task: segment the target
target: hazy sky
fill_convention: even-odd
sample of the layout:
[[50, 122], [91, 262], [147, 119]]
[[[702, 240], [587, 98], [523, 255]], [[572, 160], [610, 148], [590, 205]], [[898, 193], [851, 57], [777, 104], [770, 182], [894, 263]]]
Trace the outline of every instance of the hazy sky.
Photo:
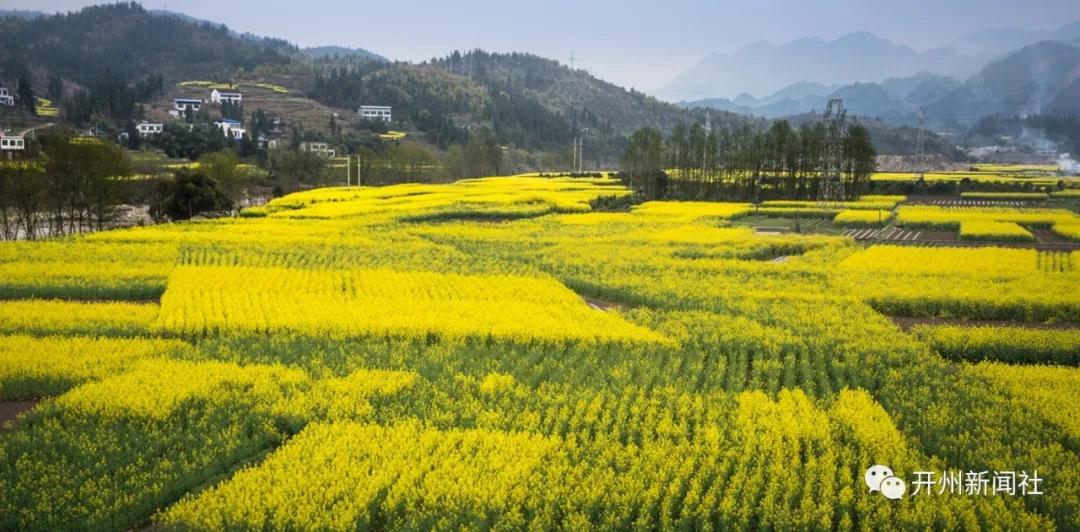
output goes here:
[[[236, 30], [283, 38], [304, 46], [333, 44], [366, 48], [396, 60], [421, 60], [444, 55], [454, 49], [482, 48], [492, 51], [526, 51], [566, 62], [574, 51], [577, 65], [618, 84], [650, 92], [712, 52], [728, 53], [754, 41], [767, 40], [777, 44], [805, 36], [819, 36], [830, 40], [849, 32], [864, 30], [920, 50], [947, 43], [955, 36], [979, 30], [1006, 27], [1047, 30], [1080, 20], [1080, 0], [841, 0], [822, 2], [799, 0], [751, 0], [729, 1], [679, 0], [636, 2], [621, 0], [528, 0], [383, 1], [309, 0], [288, 3], [251, 0], [169, 0], [166, 8], [226, 24]], [[84, 0], [0, 0], [0, 8], [32, 9], [50, 12], [74, 10], [91, 3]], [[167, 5], [161, 1], [142, 4], [148, 9], [159, 9]]]

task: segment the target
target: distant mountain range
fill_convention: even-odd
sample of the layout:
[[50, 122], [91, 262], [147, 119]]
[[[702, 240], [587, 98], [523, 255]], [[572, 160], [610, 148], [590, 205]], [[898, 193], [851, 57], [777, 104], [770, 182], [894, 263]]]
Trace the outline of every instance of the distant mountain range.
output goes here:
[[989, 63], [1022, 47], [1046, 40], [1072, 42], [1080, 38], [1080, 21], [1052, 31], [1037, 31], [1006, 29], [984, 31], [961, 37], [944, 46], [920, 52], [865, 32], [850, 33], [832, 41], [815, 38], [803, 38], [778, 46], [765, 42], [751, 44], [732, 54], [713, 54], [681, 74], [656, 92], [659, 98], [671, 101], [688, 101], [709, 98], [734, 98], [743, 93], [760, 96], [773, 93], [799, 82], [809, 82], [827, 86], [851, 84], [857, 82], [879, 82], [889, 78], [907, 78], [922, 72], [964, 79], [978, 72]]
[[705, 107], [767, 118], [780, 118], [822, 111], [830, 98], [842, 98], [850, 113], [862, 116], [877, 117], [892, 123], [912, 124], [916, 122], [918, 109], [963, 85], [958, 80], [925, 72], [902, 78], [889, 78], [879, 83], [855, 83], [847, 85], [824, 85], [814, 82], [798, 82], [758, 100], [745, 92], [733, 100], [715, 98], [679, 103], [686, 108]]
[[758, 99], [744, 93], [732, 100], [717, 98], [680, 103], [684, 108], [705, 107], [768, 118], [786, 117], [821, 111], [829, 98], [842, 98], [850, 113], [880, 119], [891, 124], [910, 125], [917, 123], [919, 111], [924, 111], [927, 122], [941, 126], [969, 126], [981, 118], [992, 115], [1023, 116], [1044, 113], [1080, 116], [1080, 38], [1071, 42], [1045, 41], [1027, 46], [991, 63], [963, 82], [950, 77], [924, 72], [912, 76], [888, 78], [880, 82], [860, 82], [839, 86], [803, 81], [792, 84], [771, 95]]
[[936, 118], [948, 121], [971, 121], [989, 115], [1024, 116], [1044, 113], [1061, 114], [1080, 114], [1080, 50], [1077, 46], [1055, 41], [1045, 41], [1024, 48], [1007, 57], [992, 63], [955, 90], [951, 91], [928, 106], [927, 113]]

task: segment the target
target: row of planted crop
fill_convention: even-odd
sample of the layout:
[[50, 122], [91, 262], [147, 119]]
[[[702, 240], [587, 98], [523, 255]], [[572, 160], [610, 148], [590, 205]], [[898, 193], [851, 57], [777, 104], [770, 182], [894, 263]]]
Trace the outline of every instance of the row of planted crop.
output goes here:
[[[816, 349], [828, 347], [837, 354], [817, 360], [810, 359], [811, 376], [828, 370], [824, 360], [831, 360], [836, 369], [855, 374], [853, 381], [873, 389], [886, 385], [877, 392], [894, 401], [890, 409], [898, 408], [894, 394], [895, 386], [911, 386], [926, 369], [920, 367], [934, 362], [918, 352], [916, 345], [904, 346], [903, 337], [891, 332], [887, 325], [875, 325], [876, 320], [868, 315], [857, 318], [840, 313], [830, 320], [814, 302], [812, 307], [789, 301], [755, 306], [754, 300], [746, 300], [738, 309], [773, 327], [785, 327], [794, 336], [813, 338], [815, 342], [826, 341], [830, 344], [820, 345]], [[933, 371], [935, 378], [950, 381], [953, 393], [961, 393], [936, 407], [950, 409], [959, 416], [954, 421], [962, 427], [971, 427], [966, 418], [977, 417], [992, 409], [1010, 419], [1016, 426], [1000, 433], [980, 434], [976, 441], [966, 445], [987, 445], [997, 451], [1008, 451], [1010, 445], [1018, 445], [1012, 431], [1030, 431], [1033, 439], [1028, 442], [1041, 462], [1056, 464], [1068, 471], [1070, 467], [1067, 456], [1055, 455], [1052, 447], [1044, 447], [1053, 433], [1044, 428], [1039, 429], [1037, 418], [1024, 417], [1030, 415], [985, 396], [979, 397], [973, 383], [967, 382], [951, 370], [938, 368]], [[419, 416], [430, 415], [458, 426], [468, 423], [496, 423], [495, 427], [511, 429], [515, 427], [498, 426], [499, 419], [524, 421], [551, 419], [542, 405], [534, 410], [526, 407], [531, 403], [523, 401], [520, 393], [498, 403], [515, 414], [485, 414], [481, 404], [465, 409], [463, 404], [447, 400], [437, 401], [423, 400], [421, 408], [410, 411]], [[614, 389], [625, 391], [630, 384], [636, 382], [655, 382], [659, 367], [667, 367], [672, 363], [661, 361], [653, 366], [647, 356], [635, 356], [623, 361], [607, 361], [603, 359], [577, 358], [563, 361], [569, 371], [558, 376], [547, 372], [546, 377], [562, 379], [571, 372], [592, 369], [599, 375], [623, 374], [625, 380], [615, 380], [610, 383]], [[964, 445], [947, 439], [949, 433], [957, 428], [951, 425], [940, 425], [928, 432], [919, 432], [915, 439], [923, 444], [934, 446], [939, 455], [949, 457], [965, 457]], [[574, 407], [572, 402], [556, 410], [583, 416], [579, 422], [529, 425], [532, 429], [547, 433], [555, 432], [562, 434], [567, 430], [595, 432], [595, 422], [588, 419], [589, 410], [581, 407], [589, 402]], [[766, 345], [781, 329], [763, 330], [758, 340], [745, 339], [751, 349], [747, 351], [742, 363], [748, 362], [754, 366], [768, 367], [768, 358], [758, 359], [761, 352], [754, 345]], [[506, 369], [522, 377], [522, 371], [532, 371], [537, 368], [537, 362], [551, 358], [549, 349], [539, 349], [535, 356], [519, 360], [509, 359]], [[515, 390], [512, 380], [508, 386], [504, 377], [492, 380], [485, 378], [476, 386], [479, 393], [495, 398], [501, 397], [504, 390]], [[664, 422], [662, 418], [649, 420], [648, 426], [659, 428], [672, 434], [697, 432], [674, 419]], [[667, 325], [682, 328], [695, 324], [704, 329], [713, 329], [704, 315], [686, 315], [680, 320]], [[1043, 510], [1060, 518], [1073, 502], [1067, 497], [1052, 496], [1053, 502]], [[875, 383], [874, 373], [884, 371], [883, 365], [892, 367], [892, 372], [903, 377], [901, 383]], [[432, 372], [431, 359], [408, 356], [398, 361], [417, 365]], [[271, 353], [275, 356], [282, 356], [280, 348], [263, 350], [257, 344], [249, 355], [256, 357]], [[739, 350], [720, 345], [716, 354], [731, 354], [735, 363], [739, 361]], [[446, 373], [428, 373], [434, 382], [460, 373], [449, 369]], [[625, 428], [628, 423], [613, 418], [601, 426]], [[507, 359], [507, 355], [496, 350], [489, 354], [488, 362]], [[323, 356], [318, 350], [298, 348], [305, 356], [319, 358]], [[924, 408], [917, 402], [909, 407], [899, 406], [899, 415], [906, 417], [909, 408]], [[595, 412], [611, 412], [617, 403], [601, 404]], [[635, 410], [632, 393], [626, 408], [614, 408], [615, 412]], [[1067, 476], [1055, 476], [1054, 481], [1069, 485], [1075, 480]], [[604, 363], [623, 363], [622, 367], [614, 370], [604, 370]], [[452, 359], [436, 351], [427, 353], [436, 360]], [[457, 378], [444, 382], [454, 388], [461, 388], [462, 382]], [[892, 337], [887, 349], [880, 349], [881, 339]], [[437, 391], [443, 389], [441, 383], [430, 393], [435, 393], [434, 397], [448, 397]], [[480, 359], [471, 371], [475, 374], [484, 362]], [[985, 401], [978, 408], [968, 403], [972, 400]], [[804, 322], [801, 316], [814, 316], [814, 322]], [[473, 417], [462, 418], [462, 412], [474, 411]], [[354, 354], [361, 350], [347, 348], [342, 351]], [[976, 454], [978, 460], [986, 460], [986, 454]], [[804, 313], [808, 308], [818, 308], [815, 313]], [[844, 357], [853, 357], [850, 364], [844, 363]], [[155, 392], [154, 395], [167, 396], [168, 392]], [[905, 431], [911, 431], [913, 427], [902, 425]], [[237, 349], [227, 349], [227, 353], [236, 353]], [[688, 352], [693, 352], [696, 348], [689, 345]], [[556, 404], [565, 404], [558, 401], [559, 394], [555, 396]], [[749, 323], [745, 323], [739, 328], [744, 330]], [[735, 342], [741, 340], [732, 334]], [[593, 379], [585, 379], [590, 382], [600, 382]], [[918, 419], [916, 425], [926, 422]], [[950, 458], [959, 462], [963, 458]], [[718, 327], [725, 330], [733, 327]], [[960, 405], [969, 405], [961, 410]], [[651, 404], [647, 397], [642, 399]], [[947, 441], [940, 441], [944, 435]], [[704, 338], [702, 344], [709, 343]]]
[[952, 207], [917, 205], [899, 207], [896, 212], [896, 224], [904, 227], [956, 229], [966, 222], [1005, 222], [1037, 227], [1050, 227], [1056, 224], [1074, 224], [1080, 221], [1080, 216], [1067, 209], [1036, 209], [1005, 207]]
[[[658, 391], [625, 398], [624, 421], [602, 425], [589, 418], [590, 389], [565, 388], [538, 417], [547, 422], [533, 426], [514, 401], [514, 386], [492, 378], [443, 399], [461, 407], [478, 402], [480, 428], [439, 426], [439, 418], [395, 419], [395, 402], [411, 403], [416, 377], [404, 373], [360, 372], [343, 379], [312, 381], [305, 373], [281, 367], [162, 360], [141, 362], [126, 373], [75, 389], [20, 420], [17, 429], [0, 438], [0, 484], [6, 495], [0, 503], [0, 521], [7, 527], [28, 530], [67, 528], [126, 528], [153, 516], [158, 524], [196, 529], [541, 527], [739, 527], [757, 523], [779, 527], [849, 528], [858, 522], [945, 528], [999, 522], [1022, 528], [1051, 526], [1015, 501], [989, 498], [916, 499], [901, 507], [863, 489], [861, 475], [867, 466], [884, 460], [905, 475], [930, 462], [907, 444], [884, 410], [866, 392], [842, 391], [828, 409], [822, 409], [800, 391], [780, 391], [774, 400], [763, 393], [699, 396]], [[636, 444], [606, 434], [629, 426], [645, 428], [650, 435]], [[267, 458], [264, 454], [310, 421], [316, 422]], [[213, 478], [221, 483], [197, 495], [193, 490]], [[231, 470], [246, 463], [254, 466], [232, 476]], [[522, 432], [521, 424], [538, 427], [539, 432]], [[382, 417], [386, 426], [369, 424]]]
[[[602, 439], [571, 439], [527, 433], [469, 429], [436, 430], [410, 422], [387, 427], [349, 423], [315, 424], [259, 465], [197, 496], [190, 497], [159, 515], [161, 524], [197, 529], [329, 528], [448, 529], [482, 527], [502, 528], [677, 529], [762, 527], [840, 529], [863, 526], [968, 527], [987, 521], [1023, 526], [1049, 526], [1042, 520], [1001, 499], [922, 498], [899, 508], [859, 487], [861, 467], [876, 459], [895, 463], [901, 472], [918, 462], [879, 406], [864, 392], [843, 392], [829, 411], [818, 409], [799, 392], [783, 392], [775, 402], [762, 394], [744, 394], [718, 403], [726, 422], [688, 439], [671, 437], [633, 446]], [[733, 447], [750, 452], [727, 453]]]
[[967, 361], [979, 361], [988, 360], [1024, 364], [1041, 363], [1080, 366], [1080, 329], [1069, 328], [1059, 329], [1041, 329], [1001, 326], [942, 326], [920, 325], [912, 328], [912, 333], [932, 346], [941, 354], [951, 359]]

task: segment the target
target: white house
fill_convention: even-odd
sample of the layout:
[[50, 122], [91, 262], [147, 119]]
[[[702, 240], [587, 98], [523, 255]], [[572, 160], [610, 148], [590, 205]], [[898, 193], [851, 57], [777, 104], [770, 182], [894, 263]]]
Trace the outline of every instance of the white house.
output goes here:
[[14, 97], [6, 87], [0, 87], [0, 105], [8, 106], [10, 107], [15, 105], [15, 101]]
[[184, 114], [189, 109], [193, 112], [197, 112], [201, 110], [201, 105], [204, 103], [202, 99], [176, 98], [178, 99], [174, 99], [174, 111], [180, 114]]
[[0, 138], [0, 151], [21, 151], [25, 149], [25, 141], [23, 136], [14, 136], [2, 135]]
[[226, 131], [226, 136], [234, 140], [238, 141], [243, 139], [247, 134], [246, 129], [238, 127], [231, 127]]
[[146, 137], [155, 136], [163, 132], [163, 124], [159, 123], [141, 122], [136, 125], [136, 129], [140, 137]]
[[336, 150], [329, 148], [328, 144], [324, 142], [303, 142], [300, 146], [300, 150], [315, 153], [323, 157], [331, 158], [336, 157]]
[[242, 128], [242, 124], [239, 120], [224, 118], [221, 120], [214, 123], [222, 132], [225, 137], [235, 140], [241, 140], [246, 134], [246, 129]]
[[238, 92], [221, 92], [217, 89], [213, 89], [210, 94], [211, 103], [220, 104], [227, 102], [234, 104], [240, 104], [242, 100], [242, 94]]
[[387, 123], [391, 122], [391, 106], [366, 106], [360, 106], [359, 113], [364, 119], [375, 120], [381, 120]]

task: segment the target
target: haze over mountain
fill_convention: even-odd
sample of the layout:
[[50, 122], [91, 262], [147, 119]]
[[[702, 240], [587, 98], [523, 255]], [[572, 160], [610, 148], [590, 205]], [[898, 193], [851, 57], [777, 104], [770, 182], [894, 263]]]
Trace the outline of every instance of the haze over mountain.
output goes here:
[[715, 98], [680, 103], [684, 108], [705, 107], [767, 118], [779, 118], [821, 112], [830, 98], [843, 98], [849, 111], [856, 115], [879, 118], [890, 123], [909, 125], [917, 123], [918, 108], [935, 101], [951, 91], [961, 86], [961, 82], [952, 78], [923, 72], [915, 75], [901, 78], [889, 78], [879, 83], [855, 83], [847, 85], [832, 85], [828, 86], [813, 82], [798, 82], [758, 100], [745, 93], [734, 100]]
[[709, 98], [733, 98], [743, 93], [759, 96], [773, 93], [798, 82], [808, 82], [826, 85], [841, 85], [859, 82], [879, 82], [891, 77], [904, 78], [923, 72], [964, 79], [976, 73], [990, 62], [1021, 47], [1045, 40], [1072, 42], [1080, 37], [1080, 23], [1073, 23], [1053, 31], [1034, 31], [1015, 29], [987, 30], [960, 37], [946, 45], [921, 52], [865, 32], [850, 33], [832, 41], [826, 41], [820, 38], [803, 38], [778, 46], [762, 41], [744, 47], [732, 54], [712, 54], [693, 67], [685, 71], [657, 91], [658, 97], [672, 101], [682, 101]]
[[850, 113], [879, 119], [895, 125], [915, 125], [921, 109], [927, 122], [938, 126], [963, 129], [988, 116], [1027, 116], [1041, 114], [1080, 116], [1080, 49], [1075, 40], [1068, 42], [1048, 40], [1024, 47], [990, 63], [974, 75], [965, 80], [923, 72], [913, 76], [888, 78], [878, 83], [858, 82], [841, 86], [827, 86], [814, 82], [798, 82], [771, 95], [758, 99], [743, 93], [733, 100], [714, 98], [679, 103], [686, 108], [705, 107], [767, 118], [778, 118], [820, 112], [830, 98], [842, 98]]
[[989, 65], [958, 88], [950, 92], [928, 106], [927, 113], [938, 120], [968, 122], [990, 115], [1027, 116], [1051, 111], [1055, 114], [1080, 115], [1080, 50], [1077, 46], [1055, 41], [1043, 41], [1020, 50]]

